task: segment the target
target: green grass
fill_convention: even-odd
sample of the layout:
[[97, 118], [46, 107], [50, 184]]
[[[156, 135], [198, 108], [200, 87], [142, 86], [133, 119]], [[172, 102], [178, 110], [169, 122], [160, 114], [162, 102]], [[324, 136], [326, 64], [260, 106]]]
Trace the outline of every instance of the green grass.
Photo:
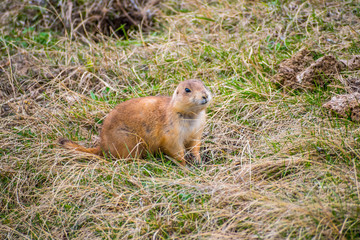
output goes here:
[[[207, 2], [195, 1], [162, 1], [153, 30], [142, 32], [130, 30], [122, 38], [102, 36], [92, 39], [47, 28], [41, 25], [23, 27], [13, 22], [0, 28], [0, 209], [0, 237], [6, 239], [140, 239], [216, 238], [251, 239], [358, 239], [360, 232], [360, 144], [359, 123], [330, 114], [321, 105], [333, 96], [346, 92], [338, 80], [312, 91], [297, 91], [286, 92], [271, 83], [281, 61], [288, 58], [304, 47], [314, 51], [314, 60], [328, 54], [347, 59], [360, 52], [359, 2], [319, 1], [227, 1]], [[180, 168], [164, 155], [149, 155], [144, 159], [117, 159], [109, 157], [97, 157], [70, 152], [59, 147], [56, 142], [59, 137], [66, 137], [87, 146], [96, 145], [104, 118], [118, 103], [137, 97], [157, 95], [171, 95], [179, 82], [191, 78], [201, 78], [214, 94], [214, 100], [208, 110], [208, 119], [203, 140], [201, 165], [189, 163], [187, 169]], [[360, 77], [359, 70], [342, 72], [343, 77]]]

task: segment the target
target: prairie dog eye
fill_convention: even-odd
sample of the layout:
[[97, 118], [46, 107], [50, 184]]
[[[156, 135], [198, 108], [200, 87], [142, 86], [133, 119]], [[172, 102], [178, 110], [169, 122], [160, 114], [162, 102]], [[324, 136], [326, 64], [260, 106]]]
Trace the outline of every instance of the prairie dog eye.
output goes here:
[[189, 93], [190, 92], [192, 91], [188, 88], [185, 88], [185, 91]]

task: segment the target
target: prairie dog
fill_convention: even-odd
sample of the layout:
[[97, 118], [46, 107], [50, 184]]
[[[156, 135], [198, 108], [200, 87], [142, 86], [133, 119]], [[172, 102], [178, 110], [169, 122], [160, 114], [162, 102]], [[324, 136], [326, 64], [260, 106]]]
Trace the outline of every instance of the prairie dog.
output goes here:
[[66, 139], [59, 139], [59, 143], [66, 148], [89, 153], [100, 155], [104, 152], [109, 152], [116, 157], [120, 158], [135, 157], [142, 157], [147, 151], [153, 153], [161, 151], [185, 165], [185, 151], [188, 150], [193, 154], [197, 162], [201, 162], [200, 152], [201, 138], [206, 120], [206, 110], [212, 98], [211, 93], [201, 80], [192, 79], [180, 83], [171, 97], [161, 96], [154, 96], [137, 98], [126, 101], [116, 106], [108, 115], [104, 121], [100, 136], [100, 145], [94, 148], [86, 148]]

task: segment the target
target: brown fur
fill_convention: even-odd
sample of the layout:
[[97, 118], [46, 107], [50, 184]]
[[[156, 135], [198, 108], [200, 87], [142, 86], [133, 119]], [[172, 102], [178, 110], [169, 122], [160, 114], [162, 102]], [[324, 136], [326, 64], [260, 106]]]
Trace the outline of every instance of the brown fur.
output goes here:
[[[118, 105], [109, 113], [104, 122], [100, 137], [100, 146], [93, 148], [86, 148], [66, 139], [62, 139], [58, 142], [68, 149], [73, 149], [78, 151], [101, 155], [103, 151], [108, 152], [119, 158], [134, 157], [141, 157], [147, 152], [154, 153], [160, 150], [161, 151], [185, 165], [185, 150], [190, 150], [195, 157], [197, 162], [201, 162], [200, 151], [201, 138], [206, 119], [205, 110], [211, 100], [211, 94], [207, 87], [199, 80], [187, 80], [179, 84], [172, 97], [159, 96], [155, 96], [132, 99]], [[191, 92], [185, 92], [187, 87]]]

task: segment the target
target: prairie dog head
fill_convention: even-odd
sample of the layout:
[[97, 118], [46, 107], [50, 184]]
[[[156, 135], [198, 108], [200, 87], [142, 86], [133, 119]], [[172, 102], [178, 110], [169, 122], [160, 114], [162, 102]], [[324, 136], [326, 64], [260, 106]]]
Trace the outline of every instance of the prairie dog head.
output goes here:
[[173, 94], [171, 102], [173, 107], [177, 112], [185, 114], [196, 114], [200, 112], [205, 109], [209, 104], [212, 98], [210, 90], [207, 88], [201, 80], [191, 79], [180, 83]]

